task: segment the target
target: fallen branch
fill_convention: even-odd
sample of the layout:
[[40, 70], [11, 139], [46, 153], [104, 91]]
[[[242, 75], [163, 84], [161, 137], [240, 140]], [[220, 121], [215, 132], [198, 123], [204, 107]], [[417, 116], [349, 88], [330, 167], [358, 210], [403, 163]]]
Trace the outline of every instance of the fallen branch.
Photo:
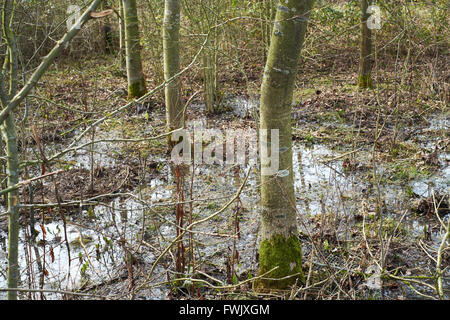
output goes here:
[[30, 184], [31, 182], [45, 178], [49, 176], [55, 175], [60, 173], [64, 171], [65, 170], [60, 170], [53, 172], [42, 175], [38, 177], [30, 178], [32, 179], [25, 180], [7, 188], [0, 191], [0, 195], [2, 195], [13, 191], [18, 189], [23, 186]]

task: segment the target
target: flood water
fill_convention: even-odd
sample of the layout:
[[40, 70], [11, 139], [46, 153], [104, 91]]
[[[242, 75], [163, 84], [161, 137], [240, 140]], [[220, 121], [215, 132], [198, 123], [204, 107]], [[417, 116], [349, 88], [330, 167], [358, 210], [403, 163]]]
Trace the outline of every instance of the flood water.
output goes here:
[[[68, 213], [66, 228], [58, 215], [45, 221], [45, 239], [39, 220], [34, 225], [37, 235], [33, 242], [29, 240], [29, 225], [20, 232], [20, 260], [22, 287], [41, 288], [60, 290], [72, 290], [100, 285], [107, 288], [101, 291], [115, 298], [123, 298], [123, 283], [127, 281], [128, 274], [125, 266], [126, 252], [132, 252], [139, 262], [148, 271], [158, 256], [176, 237], [176, 223], [174, 211], [175, 177], [165, 158], [154, 158], [159, 164], [158, 172], [147, 178], [143, 187], [101, 200], [102, 204], [80, 207]], [[257, 255], [259, 223], [259, 172], [257, 168], [241, 167], [238, 172], [232, 167], [212, 165], [202, 165], [195, 168], [194, 179], [191, 174], [186, 176], [185, 187], [185, 201], [189, 201], [192, 188], [192, 198], [196, 200], [192, 214], [195, 219], [205, 218], [221, 208], [237, 191], [247, 171], [251, 170], [247, 184], [239, 198], [241, 203], [239, 210], [234, 203], [221, 214], [194, 229], [196, 264], [202, 271], [225, 282], [226, 263], [235, 243], [240, 262], [235, 265], [236, 274], [241, 278], [257, 269]], [[294, 141], [293, 156], [296, 202], [301, 233], [313, 232], [313, 218], [332, 213], [337, 217], [337, 237], [343, 241], [349, 239], [348, 229], [356, 222], [354, 218], [364, 210], [369, 214], [373, 211], [377, 192], [372, 180], [371, 157], [370, 150], [361, 150], [354, 153], [358, 160], [356, 167], [349, 171], [345, 167], [343, 154], [350, 151], [335, 151], [323, 144], [307, 144]], [[411, 200], [407, 194], [412, 192], [421, 197], [429, 197], [432, 193], [447, 194], [450, 188], [450, 154], [444, 150], [438, 155], [439, 167], [430, 177], [413, 179], [406, 186], [386, 179], [380, 179], [380, 193], [384, 203], [382, 215], [398, 220], [404, 211], [410, 208]], [[169, 287], [164, 282], [174, 278], [172, 258], [165, 256], [156, 266], [149, 280], [152, 285], [142, 289], [136, 298], [149, 299], [168, 299]], [[96, 144], [94, 161], [103, 167], [113, 167], [120, 164], [114, 155], [120, 153], [120, 147], [107, 143]], [[0, 231], [0, 287], [6, 287], [7, 249], [7, 229]], [[412, 237], [420, 237], [429, 221], [408, 213], [403, 222]], [[91, 150], [86, 150], [66, 155], [64, 159], [72, 162], [75, 168], [90, 168]], [[245, 117], [253, 112], [252, 104], [241, 97], [234, 102], [232, 111], [236, 116]], [[427, 130], [449, 132], [448, 119], [439, 116], [430, 120], [430, 125]], [[432, 151], [437, 143], [426, 136], [417, 135], [425, 150]], [[441, 233], [438, 229], [431, 232], [430, 247], [438, 248], [441, 241]], [[233, 238], [236, 223], [235, 216], [237, 209], [239, 216], [240, 239]], [[381, 163], [376, 172], [382, 177], [388, 172]], [[60, 294], [44, 293], [47, 299], [61, 298]], [[110, 133], [101, 133], [95, 138], [110, 137]], [[0, 292], [0, 299], [5, 299], [6, 293]], [[190, 212], [190, 206], [186, 203], [185, 212]], [[41, 285], [43, 268], [46, 274]], [[39, 294], [32, 294], [31, 298], [39, 298]], [[80, 144], [90, 140], [85, 137]]]

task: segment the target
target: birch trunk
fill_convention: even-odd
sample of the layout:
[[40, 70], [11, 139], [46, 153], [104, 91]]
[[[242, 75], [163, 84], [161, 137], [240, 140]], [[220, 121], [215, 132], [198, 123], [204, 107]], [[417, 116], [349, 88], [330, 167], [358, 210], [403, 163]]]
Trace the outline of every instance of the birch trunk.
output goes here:
[[[269, 278], [280, 278], [294, 275], [281, 281], [262, 279], [255, 282], [255, 290], [275, 288], [283, 289], [296, 282], [297, 277], [303, 280], [301, 243], [298, 238], [293, 177], [291, 112], [294, 83], [297, 73], [299, 54], [305, 37], [308, 16], [313, 4], [314, 0], [287, 0], [278, 5], [261, 89], [260, 112], [260, 130], [279, 129], [279, 150], [270, 150], [271, 140], [268, 134], [269, 154], [279, 151], [279, 175], [261, 175], [262, 233], [262, 239], [259, 250], [259, 275], [263, 274], [278, 266], [278, 269], [265, 276]], [[264, 159], [260, 159], [263, 167]]]
[[367, 12], [369, 4], [369, 0], [360, 0], [361, 14], [361, 28], [360, 51], [360, 58], [358, 76], [357, 82], [360, 89], [368, 88], [372, 88], [372, 80], [371, 76], [372, 64], [372, 44], [371, 31], [368, 27], [367, 22], [370, 16]]
[[[180, 17], [180, 5], [179, 0], [165, 0], [165, 7], [163, 29], [164, 70], [165, 81], [167, 81], [179, 72], [179, 39]], [[179, 77], [165, 87], [166, 118], [167, 124], [167, 130], [170, 131], [183, 127], [183, 108], [180, 95], [180, 87], [181, 83]]]
[[139, 35], [139, 31], [137, 11], [136, 0], [123, 0], [123, 4], [125, 23], [126, 60], [126, 64], [128, 83], [128, 98], [131, 99], [140, 97], [146, 93], [146, 86], [142, 67], [141, 54], [141, 48]]

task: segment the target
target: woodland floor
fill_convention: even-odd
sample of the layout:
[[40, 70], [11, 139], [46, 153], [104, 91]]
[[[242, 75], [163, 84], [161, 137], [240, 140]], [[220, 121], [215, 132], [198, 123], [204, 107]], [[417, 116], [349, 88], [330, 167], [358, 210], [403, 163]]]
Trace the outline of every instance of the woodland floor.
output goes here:
[[[435, 212], [435, 206], [445, 224], [449, 220], [450, 154], [450, 116], [448, 110], [448, 85], [445, 65], [439, 66], [433, 58], [417, 64], [404, 81], [392, 71], [394, 61], [380, 60], [376, 76], [379, 87], [374, 90], [358, 91], [355, 85], [356, 74], [349, 71], [356, 58], [353, 52], [344, 50], [336, 59], [301, 66], [294, 96], [293, 116], [295, 185], [300, 233], [304, 248], [304, 267], [309, 281], [288, 291], [257, 296], [251, 289], [251, 279], [256, 276], [258, 264], [259, 196], [259, 170], [249, 167], [203, 165], [187, 171], [182, 188], [177, 192], [177, 175], [170, 167], [165, 138], [136, 142], [100, 142], [65, 155], [51, 165], [34, 164], [24, 170], [24, 178], [58, 170], [63, 172], [23, 190], [20, 202], [30, 205], [22, 213], [21, 253], [23, 285], [58, 290], [72, 289], [79, 293], [115, 299], [183, 299], [187, 298], [222, 299], [252, 298], [373, 299], [395, 299], [435, 297], [436, 251], [441, 244], [443, 229]], [[23, 161], [45, 160], [66, 146], [95, 120], [126, 104], [126, 79], [113, 58], [93, 58], [82, 62], [61, 61], [45, 75], [29, 102], [28, 123], [33, 122], [32, 130], [21, 124], [22, 114], [17, 117]], [[259, 80], [262, 73], [261, 63], [249, 62], [247, 66], [248, 85], [236, 72], [221, 77], [224, 113], [207, 116], [199, 95], [187, 109], [187, 123], [204, 119], [207, 127], [223, 129], [240, 128], [256, 128]], [[80, 141], [79, 146], [92, 140], [150, 138], [164, 133], [165, 116], [162, 92], [158, 92], [141, 105], [136, 105], [103, 123]], [[157, 258], [176, 236], [174, 196], [184, 194], [186, 221], [204, 218], [219, 210], [237, 192], [248, 170], [249, 178], [237, 202], [184, 238], [186, 264], [190, 266], [177, 282], [175, 246], [155, 265]], [[5, 218], [0, 218], [0, 285], [5, 283], [7, 234]], [[191, 72], [183, 76], [184, 95], [186, 99], [201, 88], [197, 72]], [[449, 248], [443, 253], [444, 287], [447, 298], [450, 290]], [[386, 273], [378, 277], [376, 261], [380, 261], [382, 242]], [[61, 298], [61, 293], [45, 293], [48, 299]], [[42, 209], [37, 204], [60, 204]], [[431, 74], [429, 65], [443, 73]], [[33, 225], [35, 234], [31, 238], [29, 225]], [[428, 82], [428, 76], [443, 80]]]

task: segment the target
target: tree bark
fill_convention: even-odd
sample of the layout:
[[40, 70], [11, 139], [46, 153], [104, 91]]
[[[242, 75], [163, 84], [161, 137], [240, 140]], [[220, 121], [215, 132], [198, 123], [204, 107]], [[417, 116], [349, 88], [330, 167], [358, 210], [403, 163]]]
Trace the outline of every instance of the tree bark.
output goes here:
[[[18, 257], [19, 235], [20, 224], [19, 223], [19, 215], [18, 204], [19, 206], [18, 190], [14, 190], [8, 193], [8, 261], [7, 282], [8, 288], [18, 288], [20, 279]], [[19, 181], [19, 163], [17, 143], [17, 136], [15, 128], [14, 117], [11, 113], [6, 119], [4, 123], [1, 127], [2, 136], [6, 145], [7, 159], [8, 186], [15, 186]], [[7, 300], [17, 300], [17, 291], [8, 291], [7, 296]]]
[[[163, 29], [163, 40], [164, 62], [164, 75], [165, 81], [167, 81], [179, 72], [179, 39], [180, 17], [180, 5], [179, 0], [165, 0], [165, 7]], [[167, 124], [167, 130], [170, 131], [183, 127], [183, 107], [181, 102], [180, 89], [181, 83], [179, 77], [165, 87], [166, 118]]]
[[358, 76], [357, 82], [360, 89], [368, 88], [372, 88], [372, 82], [371, 73], [373, 61], [372, 60], [372, 44], [371, 31], [368, 27], [367, 22], [370, 16], [367, 11], [369, 4], [369, 0], [360, 0], [361, 14], [361, 28], [360, 51], [360, 58]]
[[[261, 275], [276, 267], [279, 268], [264, 277], [279, 278], [296, 275], [280, 281], [274, 280], [262, 279], [255, 282], [255, 290], [275, 288], [281, 289], [295, 283], [297, 278], [303, 279], [301, 243], [298, 238], [293, 177], [291, 112], [294, 83], [296, 79], [299, 56], [305, 37], [308, 17], [313, 5], [314, 0], [287, 0], [278, 5], [261, 89], [260, 112], [260, 132], [265, 129], [269, 132], [273, 129], [279, 129], [279, 150], [270, 150], [271, 138], [268, 134], [267, 142], [261, 139], [261, 143], [268, 143], [270, 154], [279, 152], [279, 175], [261, 175], [262, 233], [262, 239], [259, 250], [259, 274]], [[262, 172], [265, 160], [261, 158]]]
[[205, 10], [203, 18], [204, 20], [203, 27], [204, 25], [204, 31], [209, 33], [206, 45], [203, 54], [203, 62], [204, 92], [205, 105], [207, 113], [213, 114], [221, 112], [218, 77], [218, 60], [219, 39], [221, 31], [215, 26], [218, 24], [219, 18], [223, 10], [223, 3], [219, 0], [215, 0], [207, 3], [216, 10], [214, 13]]
[[146, 93], [146, 86], [142, 67], [141, 54], [141, 48], [139, 35], [139, 31], [137, 11], [136, 0], [123, 0], [124, 15], [125, 21], [126, 63], [128, 83], [128, 99], [138, 98], [142, 96]]
[[[5, 89], [2, 77], [2, 92], [1, 103], [4, 109], [17, 90], [18, 78], [18, 52], [15, 37], [12, 28], [13, 15], [15, 4], [15, 0], [5, 0], [3, 7], [2, 21], [3, 29], [3, 34], [6, 40], [7, 47], [5, 56], [8, 57], [7, 62], [9, 65], [9, 90], [7, 95]], [[20, 224], [19, 226], [18, 194], [18, 190], [12, 190], [8, 195], [8, 259], [7, 282], [8, 288], [17, 288], [19, 284], [20, 278], [18, 258], [19, 232]], [[6, 145], [7, 165], [7, 180], [8, 186], [13, 186], [17, 184], [19, 180], [19, 156], [17, 144], [17, 136], [15, 128], [14, 117], [11, 112], [1, 126], [2, 138]], [[17, 300], [17, 291], [8, 291], [7, 296], [7, 300]]]
[[[215, 58], [214, 47], [214, 43], [213, 39], [209, 38], [206, 46], [205, 47], [203, 58], [204, 78], [204, 91], [206, 111], [211, 114], [215, 113], [217, 111], [216, 104], [216, 92], [217, 90], [215, 78], [216, 72]], [[215, 30], [211, 32], [215, 33]]]
[[124, 15], [123, 4], [122, 0], [119, 0], [119, 52], [120, 66], [123, 70], [126, 64], [125, 56], [126, 58], [125, 47], [125, 28]]
[[266, 58], [268, 49], [270, 45], [270, 38], [272, 30], [272, 22], [275, 18], [276, 9], [275, 0], [262, 0], [263, 2], [261, 6], [261, 16], [260, 14], [261, 22], [261, 28], [263, 47], [263, 55], [264, 63], [266, 62]]

